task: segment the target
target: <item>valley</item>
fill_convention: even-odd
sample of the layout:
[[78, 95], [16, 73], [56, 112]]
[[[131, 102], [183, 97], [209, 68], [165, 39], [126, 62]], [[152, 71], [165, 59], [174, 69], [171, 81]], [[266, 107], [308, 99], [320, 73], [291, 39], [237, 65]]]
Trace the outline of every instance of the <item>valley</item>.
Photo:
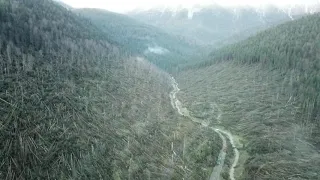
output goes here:
[[198, 52], [201, 51], [199, 47], [193, 43], [176, 35], [172, 34], [148, 24], [141, 22], [122, 14], [119, 14], [99, 9], [75, 9], [74, 12], [89, 19], [107, 35], [109, 39], [113, 40], [113, 42], [121, 46], [125, 53], [135, 55], [140, 55], [146, 57], [150, 62], [167, 71], [175, 70], [178, 64], [183, 64], [191, 60], [194, 55]]
[[[208, 127], [208, 124], [191, 116], [188, 110], [182, 106], [181, 102], [177, 99], [177, 94], [180, 90], [178, 86], [178, 84], [174, 78], [172, 76], [172, 80], [173, 90], [170, 94], [170, 98], [171, 102], [173, 108], [177, 110], [179, 114], [188, 118], [192, 121], [199, 124], [204, 127], [216, 132], [222, 141], [222, 144], [220, 152], [218, 157], [217, 164], [213, 169], [212, 174], [211, 172], [210, 180], [219, 180], [221, 175], [220, 175], [222, 171], [224, 165], [227, 149], [227, 138], [230, 143], [232, 150], [233, 148], [234, 154], [234, 159], [233, 163], [230, 168], [229, 174], [230, 180], [234, 180], [234, 168], [239, 165], [238, 164], [239, 156], [239, 152], [234, 142], [233, 136], [230, 133], [220, 129], [213, 127]], [[217, 119], [219, 120], [222, 114], [218, 114]], [[243, 146], [240, 143], [239, 146]]]
[[[181, 91], [180, 96], [183, 104], [190, 109], [190, 115], [201, 117], [201, 121], [210, 122], [208, 126], [225, 127], [230, 131], [239, 136], [243, 146], [239, 148], [241, 161], [243, 155], [246, 160], [244, 167], [243, 172], [238, 172], [238, 179], [258, 179], [262, 178], [271, 179], [279, 179], [282, 177], [289, 177], [292, 173], [292, 166], [299, 164], [296, 173], [300, 167], [305, 169], [304, 174], [299, 175], [300, 179], [317, 179], [318, 175], [317, 170], [319, 166], [319, 153], [316, 147], [308, 143], [306, 138], [310, 135], [312, 126], [294, 120], [299, 112], [298, 103], [294, 100], [292, 100], [277, 88], [281, 77], [275, 71], [271, 77], [270, 72], [263, 70], [258, 66], [240, 66], [236, 64], [228, 63], [220, 63], [204, 68], [196, 70], [189, 70], [178, 75], [177, 80], [180, 84]], [[217, 121], [216, 115], [212, 114], [205, 116], [200, 115], [199, 106], [207, 110], [208, 104], [212, 102], [216, 102], [223, 112], [220, 121]], [[237, 175], [237, 167], [235, 170]]]
[[202, 7], [196, 10], [181, 8], [176, 10], [164, 9], [137, 10], [124, 14], [115, 13], [107, 10], [85, 7], [75, 8], [63, 0], [0, 0], [0, 180], [52, 179], [161, 180], [284, 180], [320, 180], [320, 24], [319, 5], [298, 5], [285, 8], [266, 6], [259, 8], [246, 7], [232, 8], [215, 5]]

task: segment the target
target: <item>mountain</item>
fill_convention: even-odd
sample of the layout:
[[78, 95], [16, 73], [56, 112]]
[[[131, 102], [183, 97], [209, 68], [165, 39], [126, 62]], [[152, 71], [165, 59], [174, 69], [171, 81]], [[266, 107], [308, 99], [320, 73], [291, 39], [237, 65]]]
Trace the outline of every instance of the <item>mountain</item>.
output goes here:
[[216, 50], [211, 53], [209, 59], [195, 66], [190, 67], [176, 74], [181, 90], [181, 100], [195, 115], [202, 106], [203, 113], [213, 112], [211, 116], [204, 117], [202, 121], [209, 122], [216, 127], [222, 126], [228, 128], [233, 134], [237, 134], [245, 145], [239, 152], [246, 161], [235, 170], [242, 172], [242, 179], [284, 179], [294, 175], [296, 179], [320, 179], [318, 168], [320, 164], [319, 158], [320, 138], [320, 116], [319, 112], [320, 106], [320, 56], [319, 52], [320, 44], [320, 14], [315, 14], [298, 19], [261, 32], [243, 41]]
[[[0, 172], [0, 179], [61, 179], [74, 177], [75, 173], [80, 177], [98, 177], [98, 172], [90, 172], [90, 163], [106, 163], [108, 158], [98, 161], [93, 161], [93, 155], [89, 153], [93, 150], [90, 146], [103, 148], [101, 141], [112, 143], [111, 139], [105, 139], [113, 136], [111, 131], [103, 133], [98, 127], [102, 127], [103, 118], [95, 114], [95, 107], [91, 106], [92, 100], [88, 100], [88, 92], [94, 82], [90, 82], [93, 78], [102, 79], [110, 84], [106, 91], [111, 91], [118, 88], [106, 68], [115, 68], [119, 66], [117, 61], [120, 57], [118, 47], [110, 43], [107, 37], [87, 20], [80, 18], [54, 2], [45, 0], [10, 0], [0, 2], [0, 60], [0, 76], [1, 130], [0, 159], [1, 163]], [[85, 157], [88, 164], [80, 170], [81, 157]], [[105, 145], [105, 154], [112, 153]], [[105, 168], [105, 173], [102, 177], [111, 172]], [[102, 151], [92, 151], [101, 156]], [[93, 95], [98, 91], [90, 90]], [[112, 96], [105, 96], [109, 101]]]
[[53, 0], [53, 2], [55, 2], [65, 8], [69, 10], [73, 9], [73, 8], [62, 1], [60, 0]]
[[320, 4], [318, 3], [314, 3], [316, 4], [299, 4], [288, 6], [284, 8], [283, 7], [283, 11], [287, 12], [288, 15], [293, 16], [304, 14], [313, 14], [319, 12], [320, 12]]
[[[205, 6], [196, 6], [192, 8], [183, 8], [173, 9], [165, 8], [161, 9], [139, 10], [129, 12], [128, 15], [143, 22], [148, 23], [172, 33], [179, 34], [191, 39], [200, 44], [209, 44], [218, 46], [222, 43], [226, 44], [247, 38], [257, 32], [299, 17], [302, 15], [317, 12], [319, 11], [319, 5], [308, 8], [304, 6], [295, 6], [288, 8], [279, 8], [271, 5], [267, 5], [255, 8], [247, 6], [233, 7], [225, 7], [215, 4], [217, 5]], [[237, 39], [229, 38], [235, 36], [238, 35]]]
[[319, 13], [293, 22], [284, 24], [273, 29], [265, 31], [240, 43], [228, 46], [214, 52], [211, 55], [214, 61], [229, 60], [234, 60], [239, 62], [248, 64], [259, 63], [266, 67], [279, 69], [284, 73], [288, 73], [292, 79], [292, 95], [297, 97], [304, 105], [306, 103], [305, 112], [309, 112], [313, 115], [308, 117], [308, 120], [317, 122], [320, 115], [318, 111], [320, 103], [318, 91], [320, 90], [319, 83], [319, 73], [320, 69], [319, 64], [319, 55], [316, 49], [320, 48], [319, 44], [320, 18]]
[[134, 54], [139, 54], [143, 55], [152, 62], [162, 68], [169, 69], [173, 69], [177, 64], [181, 63], [187, 59], [190, 59], [190, 56], [196, 52], [197, 48], [192, 42], [188, 42], [187, 40], [180, 36], [174, 35], [169, 34], [163, 31], [158, 28], [142, 23], [131, 18], [125, 15], [115, 13], [104, 10], [94, 9], [77, 9], [73, 11], [78, 13], [82, 16], [88, 18], [98, 27], [108, 35], [108, 37], [127, 49], [129, 53], [130, 52]]
[[[7, 0], [0, 3], [0, 179], [13, 180], [37, 179], [181, 179], [186, 176], [196, 179], [203, 179], [209, 176], [211, 167], [217, 158], [220, 144], [219, 137], [211, 131], [199, 127], [178, 114], [171, 104], [169, 94], [172, 89], [170, 76], [144, 58], [128, 51], [127, 47], [114, 41], [113, 37], [103, 31], [88, 19], [84, 18], [50, 0]], [[186, 172], [182, 165], [195, 170]]]
[[[203, 61], [180, 71], [175, 71], [196, 54], [203, 51], [183, 37], [173, 35], [125, 16], [100, 10], [84, 9], [79, 10], [69, 9], [51, 0], [0, 0], [0, 179], [13, 180], [38, 179], [159, 179], [206, 179], [211, 176], [213, 167], [225, 180], [235, 167], [235, 176], [244, 179], [319, 179], [320, 156], [319, 151], [320, 134], [319, 105], [319, 29], [320, 19], [319, 15], [304, 17], [262, 32], [244, 41], [215, 50]], [[155, 62], [164, 69], [169, 69], [176, 76], [177, 82], [166, 72], [149, 62]], [[237, 157], [237, 151], [240, 156], [237, 165], [231, 164], [232, 156]], [[233, 135], [227, 133], [227, 128]]]

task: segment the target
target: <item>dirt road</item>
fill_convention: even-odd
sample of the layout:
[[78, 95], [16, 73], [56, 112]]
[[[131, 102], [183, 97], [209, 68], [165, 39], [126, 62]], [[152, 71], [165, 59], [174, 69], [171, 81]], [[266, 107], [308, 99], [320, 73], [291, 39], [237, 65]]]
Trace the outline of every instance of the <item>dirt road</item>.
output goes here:
[[[234, 152], [234, 159], [233, 163], [230, 168], [229, 175], [230, 180], [235, 180], [234, 173], [235, 167], [237, 166], [239, 159], [239, 152], [235, 145], [232, 134], [231, 133], [221, 129], [207, 126], [209, 125], [191, 116], [190, 113], [187, 108], [184, 108], [182, 104], [179, 100], [176, 95], [180, 90], [176, 81], [172, 76], [171, 78], [173, 89], [171, 93], [169, 94], [172, 107], [177, 110], [178, 113], [183, 116], [190, 118], [193, 122], [201, 124], [202, 126], [210, 128], [218, 134], [222, 141], [222, 147], [219, 154], [217, 162], [217, 165], [214, 167], [210, 177], [210, 180], [218, 180], [220, 179], [222, 170], [224, 165], [227, 149], [227, 139], [228, 139]], [[221, 114], [219, 114], [217, 118], [220, 120]]]

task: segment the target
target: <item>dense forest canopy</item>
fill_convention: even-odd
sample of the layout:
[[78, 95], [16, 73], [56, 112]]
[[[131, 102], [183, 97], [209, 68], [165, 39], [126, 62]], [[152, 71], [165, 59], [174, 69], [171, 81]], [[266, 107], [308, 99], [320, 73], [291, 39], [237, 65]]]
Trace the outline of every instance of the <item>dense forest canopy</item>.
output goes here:
[[[162, 68], [170, 71], [175, 69], [179, 64], [187, 62], [195, 53], [199, 51], [199, 47], [191, 42], [180, 36], [170, 34], [158, 28], [138, 21], [122, 14], [119, 14], [99, 9], [77, 9], [73, 11], [84, 17], [90, 19], [98, 27], [107, 34], [108, 37], [125, 48], [128, 52], [145, 56], [150, 61]], [[147, 51], [151, 48], [157, 48], [164, 52], [157, 53]]]
[[[210, 56], [195, 65], [190, 65], [176, 74], [182, 92], [180, 96], [184, 103], [191, 113], [196, 114], [201, 109], [202, 114], [213, 109], [209, 116], [202, 118], [203, 122], [210, 122], [215, 127], [224, 127], [240, 137], [244, 141], [244, 146], [239, 146], [240, 158], [247, 158], [243, 164], [239, 163], [236, 169], [242, 173], [238, 179], [270, 179], [274, 180], [289, 179], [319, 180], [320, 118], [320, 14], [314, 14], [267, 30], [238, 43], [223, 47], [211, 52]], [[214, 108], [209, 108], [211, 103]]]
[[[2, 23], [0, 28], [1, 38], [1, 44], [0, 48], [1, 52], [9, 62], [3, 61], [2, 68], [7, 73], [18, 70], [23, 67], [30, 67], [29, 71], [34, 70], [30, 65], [35, 64], [39, 65], [44, 64], [44, 60], [53, 63], [59, 62], [51, 58], [59, 58], [63, 59], [59, 63], [67, 63], [71, 65], [78, 61], [100, 56], [108, 57], [118, 50], [116, 47], [110, 45], [106, 37], [86, 19], [82, 19], [61, 7], [56, 5], [52, 2], [48, 1], [20, 1], [2, 1], [0, 13]], [[91, 63], [98, 63], [91, 60]]]
[[202, 67], [214, 64], [215, 63], [225, 61], [230, 61], [241, 64], [260, 64], [265, 68], [272, 70], [275, 69], [281, 72], [290, 82], [291, 87], [289, 92], [293, 97], [297, 97], [300, 101], [303, 108], [306, 114], [302, 119], [316, 123], [320, 127], [320, 92], [320, 32], [320, 14], [314, 14], [316, 15], [307, 16], [295, 21], [289, 22], [265, 31], [238, 43], [224, 47], [215, 51], [210, 54], [210, 60], [201, 63], [196, 66]]

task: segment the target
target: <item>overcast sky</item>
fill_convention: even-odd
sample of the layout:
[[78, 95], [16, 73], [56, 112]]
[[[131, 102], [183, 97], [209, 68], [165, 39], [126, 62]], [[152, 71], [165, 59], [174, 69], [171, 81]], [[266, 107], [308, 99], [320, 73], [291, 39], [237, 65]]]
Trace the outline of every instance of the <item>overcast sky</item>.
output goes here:
[[303, 4], [307, 3], [309, 4], [320, 3], [320, 0], [60, 0], [75, 8], [85, 8], [83, 7], [92, 8], [97, 8], [106, 9], [111, 11], [123, 13], [135, 9], [147, 9], [153, 7], [165, 6], [174, 7], [181, 5], [185, 7], [191, 7], [194, 5], [199, 4], [204, 5], [213, 4], [214, 2], [219, 4], [228, 6], [233, 5], [247, 5], [258, 6], [262, 4], [273, 4], [282, 6], [289, 4]]

